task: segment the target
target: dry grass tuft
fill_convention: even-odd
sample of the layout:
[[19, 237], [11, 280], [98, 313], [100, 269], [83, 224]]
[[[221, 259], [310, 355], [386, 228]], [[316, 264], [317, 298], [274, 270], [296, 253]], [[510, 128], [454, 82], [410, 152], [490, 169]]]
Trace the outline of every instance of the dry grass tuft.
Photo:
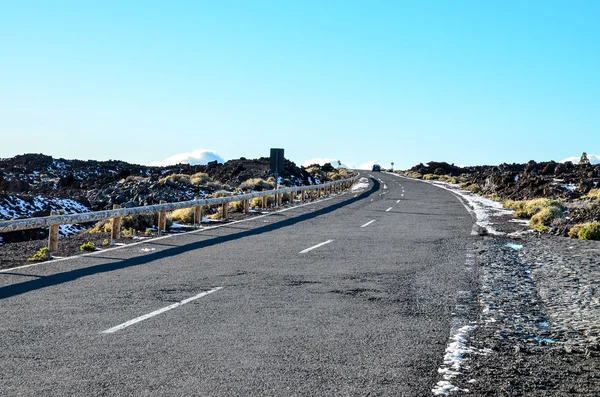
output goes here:
[[244, 190], [263, 191], [270, 190], [274, 189], [274, 184], [270, 183], [263, 179], [259, 178], [252, 178], [243, 182], [239, 185], [239, 189]]
[[600, 240], [600, 222], [593, 222], [580, 224], [575, 225], [570, 229], [569, 234], [570, 237], [576, 237], [582, 240]]
[[189, 185], [191, 184], [190, 177], [189, 175], [181, 174], [172, 174], [168, 176], [160, 179], [159, 182], [164, 184], [168, 181], [169, 181], [176, 184], [183, 185]]
[[171, 215], [172, 220], [178, 222], [189, 224], [193, 224], [194, 222], [194, 208], [184, 208], [182, 209], [178, 209], [172, 212]]
[[196, 186], [203, 186], [210, 182], [214, 181], [213, 180], [209, 175], [205, 173], [200, 172], [190, 176], [190, 183]]

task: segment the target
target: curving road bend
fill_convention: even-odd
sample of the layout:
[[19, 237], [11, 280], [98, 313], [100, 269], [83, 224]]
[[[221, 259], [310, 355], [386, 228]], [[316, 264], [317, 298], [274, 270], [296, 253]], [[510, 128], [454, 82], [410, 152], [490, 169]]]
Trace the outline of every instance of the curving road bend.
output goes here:
[[367, 173], [369, 188], [250, 220], [79, 257], [0, 273], [0, 395], [173, 396], [329, 396], [336, 395], [421, 396], [432, 395], [451, 330], [461, 318], [457, 311], [457, 296], [465, 296], [476, 288], [475, 277], [464, 265], [472, 242], [471, 229], [473, 220], [460, 201], [450, 193], [427, 184], [382, 173]]

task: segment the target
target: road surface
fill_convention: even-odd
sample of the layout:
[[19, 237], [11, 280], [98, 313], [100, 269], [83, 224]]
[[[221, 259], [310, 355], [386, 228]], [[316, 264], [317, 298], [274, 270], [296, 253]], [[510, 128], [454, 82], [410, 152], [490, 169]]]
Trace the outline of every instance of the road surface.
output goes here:
[[475, 290], [474, 276], [464, 269], [473, 220], [459, 200], [447, 191], [419, 182], [381, 173], [362, 173], [370, 179], [369, 188], [242, 222], [79, 257], [0, 273], [0, 395], [147, 396], [431, 396], [456, 314], [457, 295]]

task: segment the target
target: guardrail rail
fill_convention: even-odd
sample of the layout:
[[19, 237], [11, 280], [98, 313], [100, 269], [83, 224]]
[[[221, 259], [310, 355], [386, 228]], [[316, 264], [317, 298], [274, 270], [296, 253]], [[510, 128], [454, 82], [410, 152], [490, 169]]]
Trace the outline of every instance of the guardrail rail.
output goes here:
[[353, 177], [316, 185], [297, 186], [259, 192], [255, 192], [208, 199], [199, 199], [170, 203], [162, 202], [156, 205], [128, 208], [122, 208], [118, 205], [114, 205], [112, 210], [63, 215], [53, 212], [50, 216], [33, 218], [0, 221], [0, 233], [12, 232], [16, 231], [49, 227], [48, 248], [50, 253], [55, 252], [58, 248], [59, 225], [87, 223], [108, 219], [112, 219], [111, 245], [121, 236], [121, 218], [125, 216], [141, 214], [158, 213], [158, 228], [159, 234], [166, 229], [167, 212], [185, 208], [194, 208], [194, 226], [200, 225], [202, 217], [202, 207], [207, 206], [222, 205], [222, 218], [226, 220], [228, 213], [228, 204], [232, 202], [243, 201], [243, 213], [249, 213], [249, 201], [255, 198], [262, 198], [262, 208], [267, 209], [268, 196], [274, 196], [276, 205], [281, 206], [284, 193], [290, 193], [290, 204], [295, 202], [297, 192], [301, 195], [300, 200], [305, 201], [308, 196], [312, 201], [323, 194], [330, 194], [347, 189], [360, 177], [357, 175]]

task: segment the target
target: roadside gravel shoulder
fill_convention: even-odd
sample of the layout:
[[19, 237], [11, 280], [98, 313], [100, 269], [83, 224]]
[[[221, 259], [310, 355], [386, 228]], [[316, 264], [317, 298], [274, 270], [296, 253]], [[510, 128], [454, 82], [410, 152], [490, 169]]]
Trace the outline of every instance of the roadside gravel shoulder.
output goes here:
[[465, 359], [465, 370], [456, 383], [478, 396], [600, 396], [600, 351], [599, 336], [600, 328], [598, 279], [600, 281], [600, 243], [535, 234], [528, 234], [517, 239], [495, 236], [484, 237], [477, 245], [476, 260], [480, 276], [481, 290], [479, 298], [480, 316], [470, 342], [472, 353]]

